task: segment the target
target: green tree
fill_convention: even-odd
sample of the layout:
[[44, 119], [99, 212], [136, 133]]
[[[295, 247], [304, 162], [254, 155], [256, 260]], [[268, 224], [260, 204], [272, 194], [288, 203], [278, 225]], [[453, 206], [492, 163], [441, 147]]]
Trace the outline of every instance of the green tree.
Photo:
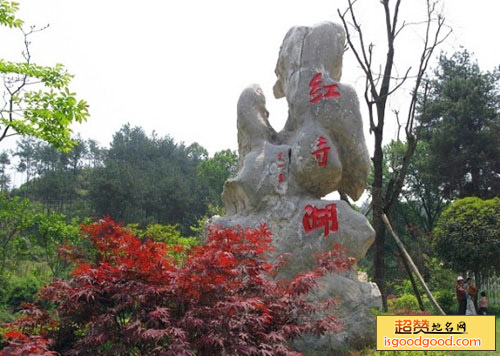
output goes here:
[[197, 220], [207, 211], [206, 193], [197, 176], [197, 168], [206, 156], [206, 151], [196, 144], [188, 147], [176, 143], [169, 136], [161, 138], [154, 134], [148, 137], [141, 128], [125, 125], [114, 135], [113, 140], [104, 160], [104, 166], [96, 168], [93, 172], [89, 188], [89, 195], [95, 212], [99, 217], [108, 214], [122, 223], [139, 223], [142, 227], [154, 223], [175, 225], [179, 224], [182, 234], [190, 233], [189, 227], [196, 224]]
[[500, 198], [485, 200], [475, 197], [467, 197], [455, 201], [442, 213], [434, 230], [435, 248], [437, 253], [445, 263], [456, 271], [463, 273], [470, 270], [475, 273], [478, 289], [480, 285], [479, 272], [485, 275], [499, 265], [498, 258], [500, 254]]
[[33, 300], [39, 288], [55, 277], [61, 278], [67, 277], [71, 264], [59, 256], [59, 246], [72, 246], [88, 253], [88, 247], [79, 235], [79, 226], [76, 221], [68, 222], [63, 214], [55, 213], [44, 213], [40, 205], [19, 197], [10, 197], [0, 192], [0, 311], [5, 309], [6, 315], [0, 314], [0, 322], [4, 321], [23, 301], [28, 302]]
[[87, 153], [86, 157], [87, 161], [87, 166], [90, 167], [95, 167], [102, 166], [105, 153], [106, 150], [99, 146], [98, 142], [92, 139], [88, 139], [87, 142]]
[[19, 262], [24, 259], [28, 252], [23, 246], [26, 241], [26, 232], [33, 224], [35, 216], [37, 212], [36, 208], [27, 200], [23, 200], [18, 197], [7, 197], [4, 193], [0, 193], [0, 283], [8, 278], [8, 275], [12, 273]]
[[18, 157], [17, 171], [26, 174], [26, 183], [29, 184], [30, 180], [35, 176], [36, 172], [36, 152], [39, 150], [40, 142], [33, 137], [25, 137], [20, 139], [17, 143], [17, 147], [14, 156]]
[[30, 252], [30, 259], [35, 261], [44, 263], [50, 270], [52, 277], [60, 278], [65, 277], [69, 266], [68, 262], [61, 258], [58, 249], [62, 245], [75, 247], [79, 245], [81, 241], [79, 233], [80, 231], [79, 225], [76, 220], [68, 223], [65, 215], [58, 213], [51, 213], [47, 214], [40, 212], [33, 218], [33, 223], [29, 230]]
[[[425, 165], [425, 151], [422, 142], [418, 142], [414, 155], [407, 168], [407, 184], [402, 188], [401, 199], [396, 202], [391, 210], [391, 222], [419, 270], [427, 280], [432, 275], [426, 266], [426, 261], [434, 255], [430, 243], [431, 236], [430, 232], [435, 224], [429, 220], [438, 219], [432, 215], [436, 212], [433, 208], [438, 205], [433, 200], [442, 201], [431, 193], [429, 198], [425, 193], [432, 190], [421, 171], [422, 165]], [[397, 293], [396, 286], [409, 277], [397, 246], [390, 233], [386, 231], [385, 249], [386, 253], [385, 264], [387, 280], [392, 281], [388, 285], [387, 293]], [[404, 163], [405, 152], [407, 151], [407, 143], [394, 140], [383, 147], [384, 162], [383, 167], [383, 189], [386, 190], [392, 175], [401, 170]], [[361, 265], [373, 276], [374, 267], [370, 260], [374, 253], [375, 246], [372, 246], [366, 258], [361, 261]], [[373, 181], [373, 170], [370, 176], [370, 181]], [[432, 216], [429, 218], [428, 209]]]
[[[389, 215], [399, 198], [403, 188], [409, 163], [416, 147], [418, 136], [416, 121], [418, 101], [426, 96], [425, 73], [435, 50], [447, 37], [451, 31], [447, 31], [444, 18], [439, 10], [439, 1], [426, 1], [425, 18], [415, 21], [402, 18], [404, 11], [400, 11], [401, 0], [379, 0], [384, 15], [372, 17], [378, 21], [378, 26], [386, 29], [386, 43], [381, 47], [371, 41], [370, 35], [375, 32], [359, 22], [360, 2], [353, 0], [346, 0], [347, 4], [345, 11], [337, 10], [346, 32], [346, 40], [366, 78], [364, 98], [367, 106], [370, 132], [374, 134], [373, 172], [372, 189], [372, 222], [375, 232], [375, 249], [374, 258], [375, 280], [382, 294], [383, 308], [387, 310], [387, 302], [385, 264], [386, 251], [385, 244], [386, 228], [382, 215]], [[405, 83], [411, 87], [407, 109], [397, 111], [392, 120], [397, 121], [399, 128], [404, 127], [407, 147], [401, 168], [389, 177], [389, 182], [385, 187], [383, 142], [385, 121], [390, 119], [388, 113], [390, 98]], [[409, 27], [417, 23], [422, 25], [421, 39], [422, 45], [414, 55], [414, 65], [405, 69], [402, 76], [397, 75], [399, 71], [396, 67], [398, 47], [397, 42]], [[380, 48], [384, 48], [384, 57], [377, 53]], [[400, 122], [400, 112], [405, 118], [406, 122]], [[377, 58], [383, 58], [382, 62], [377, 62]]]
[[92, 213], [88, 196], [90, 179], [94, 165], [101, 165], [103, 151], [94, 140], [84, 140], [78, 136], [72, 140], [77, 144], [68, 152], [60, 152], [47, 143], [32, 137], [26, 137], [19, 140], [15, 155], [19, 158], [18, 171], [26, 173], [27, 179], [25, 183], [11, 192], [15, 195], [25, 197], [42, 204], [47, 211], [58, 211], [65, 214], [68, 218], [78, 217], [82, 218], [88, 216]]
[[18, 3], [1, 0], [0, 3], [0, 25], [7, 26], [11, 28], [20, 28], [23, 24], [22, 20], [18, 19], [15, 15], [18, 9]]
[[16, 135], [37, 137], [49, 143], [56, 148], [62, 150], [69, 150], [74, 144], [70, 137], [72, 132], [70, 125], [74, 122], [84, 122], [88, 116], [87, 103], [83, 100], [78, 100], [75, 93], [71, 92], [69, 87], [72, 77], [60, 63], [53, 66], [42, 66], [32, 63], [31, 53], [29, 48], [30, 36], [40, 30], [32, 26], [27, 30], [22, 29], [22, 21], [14, 16], [19, 7], [17, 3], [0, 0], [0, 25], [20, 29], [24, 36], [25, 48], [22, 53], [23, 61], [18, 63], [0, 59], [0, 74], [3, 80], [5, 90], [2, 97], [4, 102], [0, 111], [0, 142], [10, 136]]
[[198, 165], [197, 170], [198, 177], [202, 180], [206, 188], [206, 198], [213, 204], [220, 206], [222, 205], [221, 196], [224, 183], [227, 179], [235, 175], [238, 161], [237, 152], [227, 149], [216, 153], [215, 153], [213, 157], [205, 160]]
[[[432, 166], [430, 164], [430, 157], [431, 153], [428, 142], [419, 140], [417, 143], [414, 154], [407, 167], [406, 182], [402, 189], [402, 202], [406, 207], [407, 212], [406, 215], [410, 214], [412, 218], [407, 220], [408, 224], [415, 225], [419, 227], [423, 232], [428, 233], [432, 231], [440, 214], [449, 202], [442, 195], [440, 184], [436, 181]], [[402, 168], [405, 153], [407, 149], [407, 143], [399, 141], [393, 141], [383, 148], [384, 158], [384, 176], [387, 177], [383, 184], [384, 188], [389, 183], [388, 178]]]
[[79, 225], [74, 221], [68, 223], [65, 215], [58, 213], [44, 213], [40, 205], [19, 197], [9, 197], [0, 192], [0, 279], [8, 279], [10, 275], [17, 273], [16, 268], [20, 263], [27, 261], [44, 263], [50, 270], [53, 276], [61, 276], [63, 270], [64, 262], [60, 260], [57, 251], [58, 247], [63, 243], [75, 246], [80, 242], [78, 237]]
[[500, 195], [500, 146], [498, 137], [500, 136], [500, 70], [483, 72], [467, 50], [455, 53], [451, 57], [441, 54], [433, 82], [425, 113], [422, 119], [425, 128], [423, 137], [428, 145], [429, 170], [427, 174], [432, 173], [434, 184], [439, 186], [441, 193], [445, 198], [452, 199], [470, 196], [475, 196], [485, 199]]
[[413, 222], [417, 225], [426, 233], [431, 232], [435, 226], [438, 218], [443, 210], [450, 201], [443, 196], [440, 182], [435, 179], [436, 175], [432, 166], [430, 157], [432, 152], [427, 142], [420, 140], [417, 145], [414, 156], [408, 167], [408, 171], [406, 185], [403, 190], [403, 195], [406, 201], [410, 202], [415, 215], [419, 218]]
[[1, 152], [0, 155], [0, 193], [4, 193], [8, 191], [10, 183], [10, 177], [7, 172], [8, 167], [11, 163], [9, 155], [7, 152]]

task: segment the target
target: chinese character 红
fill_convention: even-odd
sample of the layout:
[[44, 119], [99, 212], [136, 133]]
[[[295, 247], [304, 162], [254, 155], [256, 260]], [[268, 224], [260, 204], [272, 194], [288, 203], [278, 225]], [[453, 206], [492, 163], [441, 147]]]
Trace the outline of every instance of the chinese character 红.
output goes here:
[[339, 98], [340, 94], [338, 90], [338, 84], [323, 85], [322, 80], [322, 73], [316, 73], [313, 77], [309, 83], [310, 91], [310, 103], [316, 103], [324, 99], [335, 98]]

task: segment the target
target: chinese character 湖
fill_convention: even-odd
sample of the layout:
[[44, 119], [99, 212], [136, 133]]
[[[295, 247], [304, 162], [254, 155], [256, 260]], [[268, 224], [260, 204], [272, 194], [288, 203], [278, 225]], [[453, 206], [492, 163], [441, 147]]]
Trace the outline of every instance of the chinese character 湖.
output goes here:
[[303, 226], [306, 233], [308, 233], [318, 228], [324, 228], [324, 236], [327, 236], [331, 231], [333, 232], [338, 231], [338, 227], [337, 214], [336, 204], [333, 203], [325, 206], [324, 208], [318, 208], [308, 204], [305, 208], [305, 213], [303, 217]]

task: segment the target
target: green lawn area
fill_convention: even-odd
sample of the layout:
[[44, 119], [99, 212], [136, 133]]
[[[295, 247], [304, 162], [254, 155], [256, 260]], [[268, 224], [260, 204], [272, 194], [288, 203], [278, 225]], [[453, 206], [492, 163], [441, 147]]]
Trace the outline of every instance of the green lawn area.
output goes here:
[[353, 355], [368, 356], [428, 356], [479, 356], [496, 356], [500, 355], [500, 317], [496, 316], [496, 351], [446, 351], [448, 352], [440, 351], [376, 351], [372, 349], [363, 351], [359, 354], [354, 353]]

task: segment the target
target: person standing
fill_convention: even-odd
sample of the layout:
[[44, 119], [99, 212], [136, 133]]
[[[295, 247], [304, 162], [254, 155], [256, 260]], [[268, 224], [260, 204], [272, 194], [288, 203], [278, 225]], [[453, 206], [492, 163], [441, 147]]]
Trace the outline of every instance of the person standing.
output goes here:
[[464, 282], [464, 278], [462, 276], [458, 276], [457, 278], [456, 289], [456, 295], [458, 303], [458, 315], [465, 315], [466, 311], [466, 291], [463, 286]]
[[477, 315], [474, 303], [474, 299], [477, 293], [477, 290], [471, 278], [469, 276], [465, 281], [463, 287], [466, 292], [466, 310], [465, 314], [468, 315]]
[[481, 298], [479, 300], [479, 306], [478, 315], [487, 315], [488, 302], [485, 291], [482, 291], [480, 295], [481, 295]]

